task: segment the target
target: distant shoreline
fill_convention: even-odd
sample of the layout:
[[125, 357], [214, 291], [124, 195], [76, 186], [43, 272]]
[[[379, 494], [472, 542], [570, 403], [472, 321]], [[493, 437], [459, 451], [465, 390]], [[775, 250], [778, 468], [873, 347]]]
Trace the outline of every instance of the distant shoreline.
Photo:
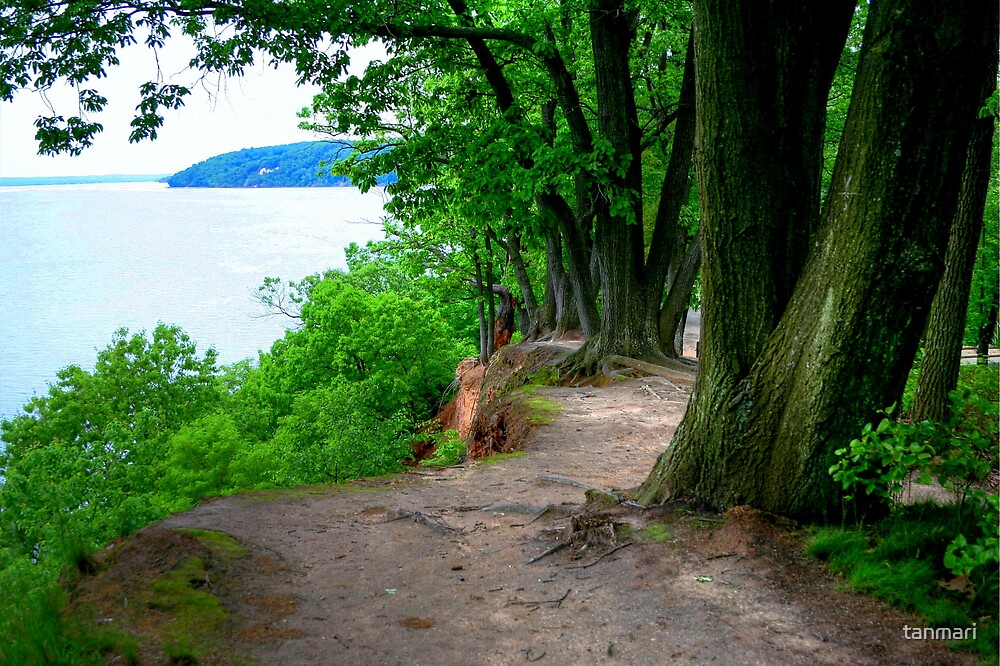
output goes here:
[[32, 186], [49, 185], [66, 185], [115, 183], [152, 182], [162, 182], [173, 174], [148, 174], [146, 175], [104, 175], [82, 176], [56, 176], [34, 177], [0, 177], [0, 187]]

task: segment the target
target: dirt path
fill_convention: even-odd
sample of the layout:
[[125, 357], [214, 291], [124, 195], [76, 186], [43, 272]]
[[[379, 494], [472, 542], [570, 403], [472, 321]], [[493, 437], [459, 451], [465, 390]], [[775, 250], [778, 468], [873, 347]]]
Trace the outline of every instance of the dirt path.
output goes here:
[[[627, 380], [607, 388], [552, 388], [536, 393], [559, 406], [550, 423], [537, 427], [523, 456], [441, 470], [426, 470], [348, 487], [319, 487], [253, 494], [213, 501], [147, 529], [184, 527], [228, 532], [249, 548], [227, 600], [243, 619], [238, 648], [264, 664], [603, 664], [717, 663], [722, 664], [858, 664], [969, 663], [941, 646], [903, 639], [903, 625], [920, 625], [914, 618], [881, 609], [878, 603], [855, 594], [836, 591], [837, 582], [801, 555], [786, 526], [776, 526], [755, 511], [736, 509], [723, 518], [694, 513], [684, 507], [644, 511], [624, 505], [610, 509], [615, 521], [632, 526], [631, 537], [619, 531], [618, 541], [582, 550], [575, 544], [530, 563], [569, 531], [568, 511], [581, 511], [585, 489], [543, 478], [556, 475], [607, 489], [637, 487], [665, 446], [681, 416], [688, 394], [663, 386]], [[539, 518], [508, 505], [556, 506]]]

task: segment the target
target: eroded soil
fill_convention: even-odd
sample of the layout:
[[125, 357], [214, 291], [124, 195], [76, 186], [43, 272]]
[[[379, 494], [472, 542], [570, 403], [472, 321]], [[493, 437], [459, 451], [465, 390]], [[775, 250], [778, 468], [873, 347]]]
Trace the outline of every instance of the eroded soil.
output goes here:
[[[524, 455], [437, 470], [421, 468], [399, 476], [338, 487], [313, 487], [244, 495], [211, 501], [140, 532], [135, 539], [156, 539], [163, 529], [188, 528], [223, 531], [235, 537], [250, 553], [231, 565], [217, 591], [237, 620], [226, 647], [238, 664], [244, 657], [262, 664], [627, 664], [700, 663], [739, 664], [912, 664], [974, 663], [936, 643], [904, 640], [903, 627], [921, 622], [854, 593], [838, 591], [838, 580], [802, 554], [797, 527], [741, 507], [719, 517], [681, 505], [645, 510], [627, 504], [587, 509], [584, 489], [565, 480], [610, 490], [636, 488], [665, 447], [684, 410], [688, 388], [631, 380], [600, 388], [544, 388], [532, 393], [556, 406], [527, 439]], [[586, 547], [584, 539], [528, 563], [568, 538], [572, 512], [620, 525]]]

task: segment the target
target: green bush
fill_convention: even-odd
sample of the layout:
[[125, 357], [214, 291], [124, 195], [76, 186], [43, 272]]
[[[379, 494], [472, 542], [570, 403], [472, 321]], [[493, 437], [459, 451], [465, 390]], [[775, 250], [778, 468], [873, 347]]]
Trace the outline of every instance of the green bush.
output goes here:
[[[851, 586], [923, 615], [931, 626], [969, 626], [978, 621], [978, 640], [970, 647], [991, 660], [996, 660], [998, 579], [1000, 520], [998, 495], [984, 491], [981, 484], [997, 465], [997, 370], [989, 367], [962, 366], [961, 378], [970, 380], [975, 389], [963, 384], [951, 394], [952, 408], [947, 423], [892, 421], [887, 410], [877, 427], [867, 423], [859, 437], [836, 452], [838, 460], [829, 471], [844, 487], [847, 506], [861, 495], [876, 497], [892, 509], [891, 515], [865, 530], [821, 530], [812, 538], [809, 550], [814, 556], [829, 560], [837, 570], [844, 572]], [[935, 478], [955, 494], [955, 504], [905, 506], [898, 501], [904, 479], [915, 477], [926, 483]]]
[[[407, 284], [397, 273], [380, 275], [378, 266], [371, 266], [354, 276], [336, 273], [304, 280], [296, 294], [301, 311], [302, 328], [289, 332], [255, 363], [246, 361], [219, 370], [213, 349], [201, 355], [181, 329], [160, 324], [150, 335], [118, 331], [109, 347], [99, 353], [93, 373], [74, 366], [61, 370], [46, 395], [31, 399], [24, 413], [0, 425], [4, 450], [0, 452], [0, 587], [7, 593], [0, 601], [0, 663], [104, 664], [107, 649], [129, 662], [135, 652], [120, 635], [69, 625], [59, 576], [89, 569], [92, 550], [174, 511], [188, 510], [204, 498], [243, 490], [320, 482], [341, 482], [394, 470], [411, 454], [411, 435], [435, 411], [460, 359], [472, 350], [453, 339], [452, 329], [428, 302], [391, 291]], [[443, 440], [439, 460], [457, 455], [457, 443]]]

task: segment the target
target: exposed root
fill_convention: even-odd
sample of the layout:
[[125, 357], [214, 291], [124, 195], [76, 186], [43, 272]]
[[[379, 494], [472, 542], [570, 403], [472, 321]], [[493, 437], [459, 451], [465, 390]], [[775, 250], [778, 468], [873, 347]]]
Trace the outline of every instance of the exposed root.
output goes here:
[[585, 569], [596, 565], [611, 555], [631, 545], [634, 542], [627, 541], [622, 543], [601, 555], [596, 559], [588, 564], [582, 565], [575, 567], [569, 567], [574, 568]]
[[628, 357], [617, 355], [609, 355], [603, 359], [601, 366], [602, 375], [614, 379], [621, 379], [630, 378], [614, 368], [614, 366], [622, 366], [640, 372], [646, 373], [652, 377], [642, 377], [643, 381], [648, 381], [655, 377], [666, 381], [677, 390], [682, 390], [677, 385], [669, 382], [690, 383], [694, 379], [690, 373], [692, 368], [682, 363], [672, 361], [670, 366], [656, 364]]
[[455, 532], [462, 532], [461, 528], [455, 527], [447, 523], [438, 516], [428, 516], [420, 512], [401, 509], [391, 509], [386, 514], [393, 517], [384, 522], [391, 522], [405, 518], [411, 518], [415, 523], [425, 525], [432, 528], [440, 534], [445, 535]]
[[544, 506], [514, 503], [502, 503], [484, 507], [479, 510], [483, 512], [504, 513], [516, 513], [533, 514], [534, 518], [527, 524], [530, 524], [544, 517], [550, 517], [563, 518], [570, 515], [570, 511], [561, 505], [549, 504]]
[[527, 561], [527, 564], [531, 564], [540, 560], [549, 555], [559, 551], [568, 546], [572, 542], [568, 541], [560, 542], [550, 547], [538, 555], [534, 556]]
[[[604, 551], [594, 563], [615, 551], [621, 549], [630, 542], [619, 542], [620, 527], [625, 524], [616, 520], [613, 514], [589, 508], [583, 512], [572, 515], [570, 529], [566, 536], [539, 554], [529, 559], [526, 564], [531, 564], [547, 556], [572, 546], [576, 551], [573, 558], [578, 560], [592, 552], [598, 553]], [[596, 491], [603, 493], [607, 491]]]
[[563, 484], [586, 490], [597, 489], [595, 486], [589, 485], [568, 477], [557, 475], [549, 475], [539, 475], [535, 477], [535, 481], [544, 481]]

